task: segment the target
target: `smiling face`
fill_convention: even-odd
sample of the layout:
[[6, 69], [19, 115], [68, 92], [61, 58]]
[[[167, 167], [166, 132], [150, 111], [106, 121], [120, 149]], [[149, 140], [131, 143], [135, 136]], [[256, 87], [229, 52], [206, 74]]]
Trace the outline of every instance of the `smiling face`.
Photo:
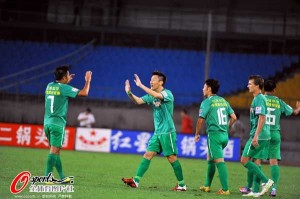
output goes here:
[[151, 78], [150, 83], [151, 89], [155, 91], [156, 91], [162, 88], [163, 81], [161, 80], [160, 79], [158, 75], [153, 75]]

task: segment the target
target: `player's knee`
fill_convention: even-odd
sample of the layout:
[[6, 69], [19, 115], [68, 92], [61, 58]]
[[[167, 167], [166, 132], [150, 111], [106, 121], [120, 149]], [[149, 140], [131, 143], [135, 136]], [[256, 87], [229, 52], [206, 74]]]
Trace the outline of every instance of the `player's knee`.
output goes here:
[[144, 158], [150, 160], [157, 154], [153, 152], [147, 152], [144, 154]]

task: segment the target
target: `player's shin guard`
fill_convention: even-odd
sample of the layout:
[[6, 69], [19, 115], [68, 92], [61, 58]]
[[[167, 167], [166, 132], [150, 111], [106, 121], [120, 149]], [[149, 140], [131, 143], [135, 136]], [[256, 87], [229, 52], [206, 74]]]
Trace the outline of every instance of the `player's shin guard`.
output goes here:
[[183, 174], [181, 165], [179, 161], [179, 160], [174, 161], [176, 162], [171, 163], [172, 166], [176, 177], [178, 181], [178, 185], [180, 186], [184, 186], [185, 184], [183, 178]]
[[222, 186], [222, 190], [224, 191], [228, 191], [228, 175], [227, 168], [225, 162], [221, 162], [217, 163], [218, 172], [219, 172], [220, 181]]
[[206, 178], [205, 187], [210, 187], [215, 173], [216, 167], [215, 162], [212, 160], [208, 160], [207, 163], [207, 167]]
[[61, 179], [65, 178], [62, 167], [62, 163], [60, 157], [61, 156], [57, 156], [55, 167], [60, 177], [60, 179]]
[[259, 177], [263, 183], [269, 182], [268, 181], [268, 179], [264, 174], [259, 168], [256, 164], [251, 161], [248, 161], [244, 166], [251, 172], [255, 175], [257, 175], [258, 179]]
[[46, 167], [45, 176], [49, 176], [47, 175], [51, 172], [53, 172], [53, 167], [55, 166], [56, 162], [58, 156], [55, 154], [49, 153], [51, 154], [48, 154], [47, 162], [46, 163]]
[[136, 177], [135, 175], [134, 179], [138, 184], [141, 178], [148, 169], [150, 165], [150, 160], [149, 160], [145, 158], [143, 158], [140, 164], [136, 173]]
[[280, 176], [280, 167], [277, 165], [272, 165], [271, 168], [271, 173], [272, 179], [274, 182], [273, 188], [276, 189], [277, 187]]
[[247, 173], [247, 187], [248, 189], [252, 188], [254, 177], [254, 175], [252, 171], [248, 170]]

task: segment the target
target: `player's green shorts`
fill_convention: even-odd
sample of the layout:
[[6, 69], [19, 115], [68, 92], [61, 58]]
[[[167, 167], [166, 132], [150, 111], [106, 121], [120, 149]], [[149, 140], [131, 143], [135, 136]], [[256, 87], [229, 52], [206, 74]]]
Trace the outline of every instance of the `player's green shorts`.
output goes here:
[[65, 129], [66, 128], [51, 124], [48, 124], [44, 125], [44, 131], [49, 142], [49, 143], [50, 146], [54, 146], [60, 148], [62, 147], [64, 140], [65, 133]]
[[249, 138], [249, 139], [246, 144], [242, 154], [243, 157], [250, 157], [256, 159], [262, 159], [260, 160], [268, 159], [269, 154], [270, 140], [258, 140], [258, 145], [259, 146], [255, 147], [251, 144], [252, 142], [252, 138]]
[[223, 149], [227, 146], [228, 142], [228, 133], [221, 132], [215, 132], [213, 133], [209, 133], [208, 136], [207, 143], [210, 160], [219, 159], [217, 158], [222, 158], [224, 157], [223, 153]]
[[280, 146], [281, 144], [281, 136], [280, 131], [271, 131], [270, 134], [271, 134], [270, 147], [269, 155], [269, 159], [274, 159], [281, 160]]
[[173, 133], [161, 134], [157, 134], [159, 135], [154, 134], [149, 141], [147, 149], [147, 151], [157, 152], [159, 155], [162, 151], [164, 155], [164, 156], [177, 155], [178, 153], [177, 144], [176, 146], [177, 140], [176, 132], [171, 132]]

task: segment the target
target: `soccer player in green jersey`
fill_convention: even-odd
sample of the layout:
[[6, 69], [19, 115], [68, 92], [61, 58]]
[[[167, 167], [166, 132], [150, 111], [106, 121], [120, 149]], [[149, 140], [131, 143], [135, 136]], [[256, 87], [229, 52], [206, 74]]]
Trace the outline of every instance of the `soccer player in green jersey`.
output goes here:
[[[253, 174], [255, 179], [248, 178], [248, 185], [254, 183], [254, 189], [244, 196], [249, 196], [258, 197], [266, 193], [274, 183], [273, 180], [267, 178], [260, 168], [261, 166], [261, 160], [268, 159], [270, 139], [270, 126], [265, 122], [266, 120], [267, 109], [265, 96], [261, 92], [263, 87], [264, 81], [262, 77], [258, 75], [253, 75], [249, 77], [248, 86], [249, 92], [253, 94], [254, 98], [252, 101], [250, 109], [250, 137], [245, 146], [242, 154], [241, 161], [242, 165], [248, 170], [248, 176]], [[259, 193], [259, 184], [262, 180], [262, 189]], [[251, 159], [253, 159], [253, 163]]]
[[200, 190], [207, 192], [210, 192], [210, 188], [215, 172], [215, 168], [217, 167], [219, 174], [220, 180], [222, 187], [216, 194], [225, 195], [231, 194], [228, 188], [228, 174], [226, 165], [224, 161], [223, 149], [227, 146], [228, 142], [228, 131], [229, 127], [233, 124], [236, 119], [236, 116], [233, 110], [227, 101], [223, 98], [217, 95], [220, 86], [218, 80], [213, 79], [209, 79], [205, 81], [203, 89], [203, 94], [206, 99], [201, 103], [199, 112], [199, 116], [196, 127], [195, 137], [195, 141], [198, 142], [200, 138], [200, 131], [205, 120], [206, 126], [206, 130], [208, 135], [207, 146], [208, 144], [207, 164], [207, 168], [206, 181], [205, 186], [201, 186]]
[[[276, 196], [276, 188], [277, 188], [280, 175], [280, 170], [278, 164], [278, 160], [281, 160], [280, 149], [281, 142], [280, 125], [280, 118], [282, 114], [289, 116], [293, 114], [295, 115], [299, 114], [300, 110], [300, 102], [296, 101], [296, 109], [294, 109], [287, 104], [282, 100], [274, 95], [276, 88], [276, 82], [272, 80], [266, 80], [264, 83], [265, 96], [267, 101], [267, 108], [266, 123], [270, 125], [270, 132], [271, 138], [270, 143], [269, 160], [271, 168], [271, 176], [274, 184], [270, 193], [269, 196], [274, 197]], [[240, 188], [242, 193], [249, 191], [251, 187], [247, 187]], [[250, 176], [250, 180], [254, 178]]]
[[69, 66], [61, 66], [56, 68], [54, 73], [55, 81], [48, 84], [45, 91], [45, 105], [44, 126], [44, 130], [49, 143], [50, 148], [50, 152], [47, 159], [46, 166], [45, 176], [47, 176], [53, 171], [53, 167], [55, 167], [61, 179], [61, 182], [66, 183], [70, 181], [70, 178], [66, 177], [63, 172], [61, 159], [60, 158], [60, 151], [63, 144], [65, 133], [66, 120], [67, 116], [68, 104], [68, 98], [74, 98], [77, 96], [88, 96], [89, 91], [90, 87], [91, 77], [92, 71], [87, 71], [85, 75], [85, 85], [83, 89], [79, 90], [67, 84], [73, 79], [74, 75], [69, 73]]
[[183, 174], [181, 165], [177, 157], [178, 151], [176, 143], [177, 141], [176, 135], [176, 131], [173, 120], [174, 99], [173, 95], [171, 91], [164, 88], [164, 85], [166, 81], [166, 76], [160, 72], [154, 71], [151, 78], [150, 83], [150, 88], [143, 85], [139, 77], [135, 73], [135, 84], [147, 93], [147, 94], [141, 97], [138, 97], [131, 92], [130, 84], [128, 80], [126, 80], [125, 85], [125, 90], [128, 96], [134, 103], [139, 104], [143, 104], [145, 103], [152, 106], [153, 111], [154, 127], [154, 134], [149, 141], [147, 149], [139, 166], [137, 170], [136, 175], [132, 178], [122, 178], [123, 182], [133, 188], [137, 188], [139, 184], [140, 180], [148, 169], [150, 165], [151, 159], [158, 154], [162, 152], [167, 159], [171, 165], [173, 169], [178, 182], [173, 191], [186, 191], [186, 186], [183, 178]]

